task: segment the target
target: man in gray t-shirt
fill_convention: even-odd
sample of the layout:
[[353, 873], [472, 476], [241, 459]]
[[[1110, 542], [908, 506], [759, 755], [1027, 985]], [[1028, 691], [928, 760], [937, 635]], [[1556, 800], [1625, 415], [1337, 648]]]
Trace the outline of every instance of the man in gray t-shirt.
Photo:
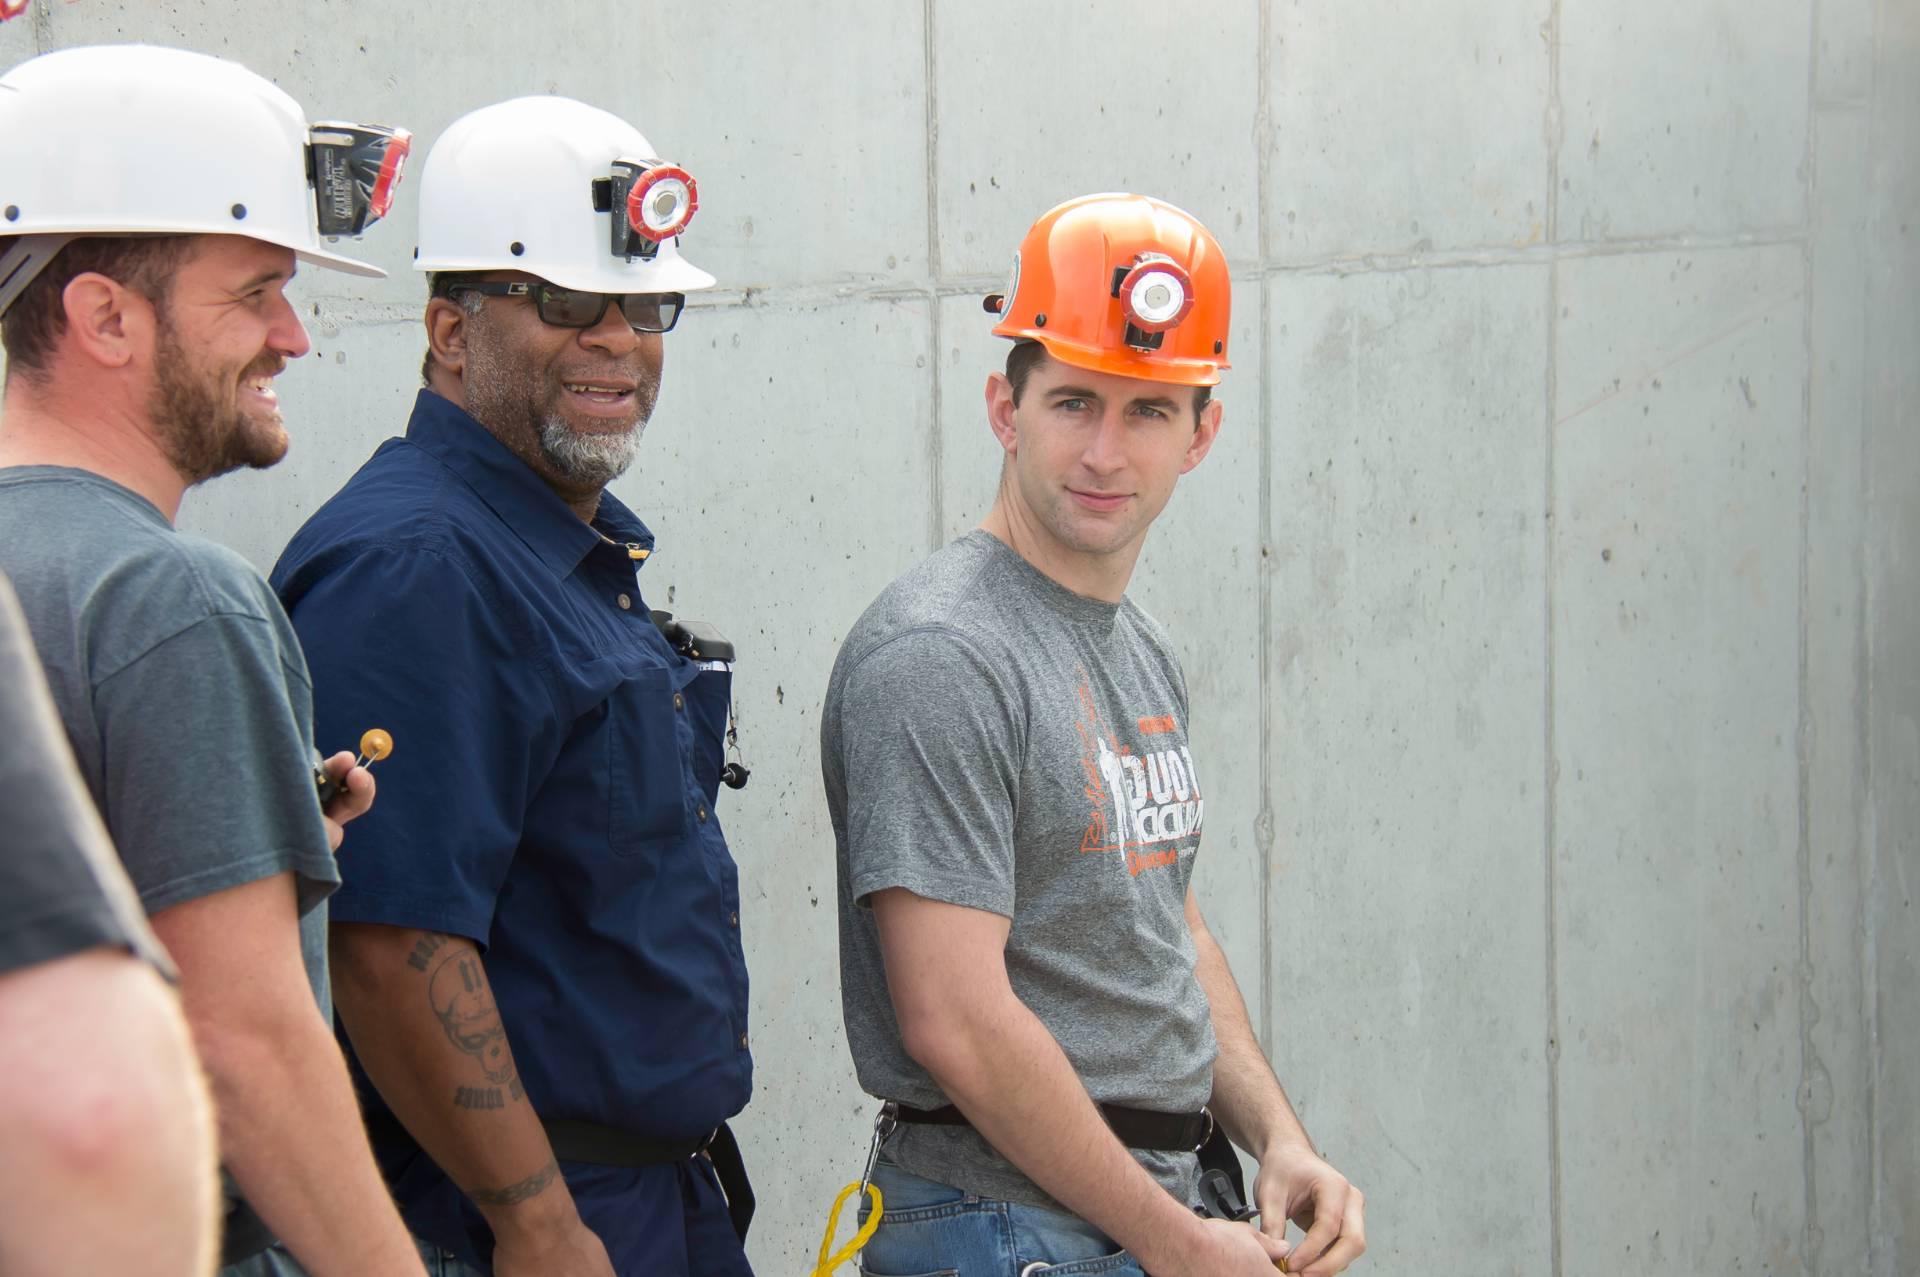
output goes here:
[[[299, 260], [379, 274], [322, 246], [320, 234], [356, 233], [373, 211], [351, 172], [380, 172], [388, 131], [329, 125], [328, 163], [317, 163], [305, 114], [283, 90], [233, 62], [177, 50], [129, 46], [64, 49], [30, 59], [0, 75], [0, 165], [11, 201], [0, 234], [0, 339], [7, 355], [4, 412], [0, 414], [0, 569], [11, 577], [77, 765], [156, 935], [177, 965], [181, 1007], [219, 1105], [220, 1151], [228, 1176], [222, 1253], [230, 1277], [285, 1271], [268, 1249], [277, 1237], [315, 1277], [418, 1277], [424, 1268], [373, 1162], [328, 1012], [323, 901], [340, 880], [332, 856], [344, 824], [371, 804], [373, 780], [343, 751], [326, 762], [346, 791], [323, 812], [317, 798], [310, 679], [290, 624], [262, 577], [238, 555], [173, 528], [186, 488], [237, 468], [272, 466], [290, 445], [272, 382], [310, 344], [286, 291]], [[93, 1270], [79, 1255], [34, 1257], [50, 1271]], [[143, 180], [154, 173], [194, 175], [186, 182]]]
[[151, 932], [78, 775], [11, 587], [0, 575], [0, 838], [0, 1077], [0, 1143], [8, 1173], [0, 1173], [0, 1232], [9, 1259], [33, 1268], [56, 1255], [63, 1271], [204, 1277], [213, 1256], [214, 1131], [206, 1088], [176, 996], [168, 986], [174, 967]]
[[[1364, 1250], [1362, 1195], [1315, 1152], [1258, 1046], [1223, 953], [1207, 931], [1190, 886], [1207, 814], [1204, 784], [1188, 743], [1188, 691], [1164, 630], [1124, 593], [1151, 523], [1218, 434], [1222, 412], [1209, 394], [1224, 367], [1230, 293], [1225, 259], [1204, 226], [1172, 206], [1135, 196], [1093, 196], [1063, 204], [1038, 221], [1021, 247], [995, 332], [1017, 342], [985, 393], [990, 424], [1006, 455], [997, 500], [982, 525], [893, 582], [853, 626], [834, 666], [822, 719], [823, 776], [837, 845], [843, 1008], [859, 1081], [898, 1123], [885, 1137], [874, 1177], [886, 1212], [862, 1259], [869, 1272], [1015, 1277], [1033, 1264], [1162, 1277], [1254, 1277], [1288, 1256], [1295, 1272], [1331, 1277]], [[1260, 1227], [1195, 1215], [1198, 1147], [1214, 1122], [1259, 1160]], [[1309, 1229], [1290, 1255], [1283, 1235], [1290, 1217]]]

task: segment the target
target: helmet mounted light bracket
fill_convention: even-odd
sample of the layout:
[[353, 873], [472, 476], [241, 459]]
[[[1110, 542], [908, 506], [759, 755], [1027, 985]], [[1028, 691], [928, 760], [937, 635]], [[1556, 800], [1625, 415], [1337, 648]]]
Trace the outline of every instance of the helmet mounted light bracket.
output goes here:
[[320, 235], [327, 238], [358, 237], [390, 212], [412, 143], [408, 129], [324, 120], [310, 126], [306, 151], [308, 176], [315, 193], [316, 226]]
[[1189, 273], [1170, 257], [1159, 253], [1145, 252], [1137, 254], [1131, 262], [1115, 266], [1111, 275], [1110, 296], [1119, 300], [1126, 322], [1124, 340], [1127, 346], [1143, 351], [1160, 350], [1167, 332], [1183, 322], [1194, 305], [1194, 288]]
[[653, 260], [661, 243], [680, 236], [698, 207], [697, 184], [683, 167], [657, 159], [618, 159], [612, 162], [612, 176], [592, 182], [593, 210], [611, 213], [610, 251], [621, 260]]

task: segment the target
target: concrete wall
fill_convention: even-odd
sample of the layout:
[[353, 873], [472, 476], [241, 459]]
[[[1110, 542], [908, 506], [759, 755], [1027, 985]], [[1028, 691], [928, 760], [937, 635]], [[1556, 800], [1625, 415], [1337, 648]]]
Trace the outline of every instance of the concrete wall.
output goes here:
[[[741, 1124], [763, 1200], [752, 1253], [767, 1274], [807, 1268], [828, 1199], [858, 1169], [871, 1107], [851, 1084], [836, 1002], [830, 840], [817, 783], [816, 714], [836, 642], [876, 589], [985, 511], [997, 462], [977, 396], [1000, 351], [978, 306], [1030, 218], [1065, 196], [1118, 187], [1161, 193], [1210, 222], [1234, 260], [1238, 303], [1225, 435], [1155, 531], [1135, 589], [1182, 643], [1213, 800], [1200, 886], [1283, 1077], [1328, 1155], [1369, 1191], [1373, 1273], [1915, 1273], [1920, 1257], [1920, 932], [1912, 909], [1920, 826], [1920, 243], [1920, 10], [1898, 0], [1462, 0], [1431, 4], [975, 0], [806, 4], [378, 3], [41, 3], [0, 32], [0, 66], [51, 47], [137, 37], [241, 57], [323, 115], [405, 121], [428, 143], [457, 113], [515, 92], [559, 90], [625, 113], [700, 178], [704, 203], [686, 251], [724, 281], [683, 322], [640, 467], [615, 488], [661, 532], [649, 597], [738, 636], [740, 720], [756, 779], [724, 811], [744, 871], [760, 1090]], [[274, 473], [223, 480], [189, 499], [184, 522], [269, 565], [294, 527], [403, 421], [421, 348], [408, 197], [367, 248], [395, 277], [301, 276], [316, 351], [283, 379], [296, 450]]]

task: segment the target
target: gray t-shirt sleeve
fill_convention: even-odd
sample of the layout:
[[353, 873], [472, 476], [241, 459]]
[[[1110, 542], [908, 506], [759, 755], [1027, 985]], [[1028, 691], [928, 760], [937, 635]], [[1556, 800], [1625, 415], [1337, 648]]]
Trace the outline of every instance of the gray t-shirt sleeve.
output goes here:
[[76, 768], [11, 590], [0, 577], [0, 897], [0, 974], [103, 946], [128, 949], [172, 979], [173, 967], [148, 927]]
[[103, 738], [105, 799], [125, 865], [149, 914], [180, 903], [290, 870], [296, 874], [302, 913], [325, 898], [338, 881], [315, 791], [310, 733], [296, 720], [289, 688], [306, 689], [305, 672], [285, 665], [280, 636], [266, 617], [223, 611], [203, 618], [167, 638], [97, 685], [93, 702]]
[[863, 904], [876, 891], [898, 886], [925, 898], [1013, 917], [1015, 905], [1014, 815], [1024, 731], [1024, 709], [973, 643], [946, 628], [932, 627], [904, 631], [865, 655], [847, 674], [839, 708], [847, 799], [846, 825], [852, 895]]

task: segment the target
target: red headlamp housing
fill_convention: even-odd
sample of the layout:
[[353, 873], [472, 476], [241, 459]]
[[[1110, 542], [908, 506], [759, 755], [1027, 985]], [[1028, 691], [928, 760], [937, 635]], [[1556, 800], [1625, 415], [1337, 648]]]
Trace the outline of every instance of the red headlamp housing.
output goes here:
[[663, 164], [647, 168], [634, 182], [627, 195], [627, 218], [635, 234], [656, 244], [683, 233], [698, 207], [697, 184], [687, 170], [676, 165]]

